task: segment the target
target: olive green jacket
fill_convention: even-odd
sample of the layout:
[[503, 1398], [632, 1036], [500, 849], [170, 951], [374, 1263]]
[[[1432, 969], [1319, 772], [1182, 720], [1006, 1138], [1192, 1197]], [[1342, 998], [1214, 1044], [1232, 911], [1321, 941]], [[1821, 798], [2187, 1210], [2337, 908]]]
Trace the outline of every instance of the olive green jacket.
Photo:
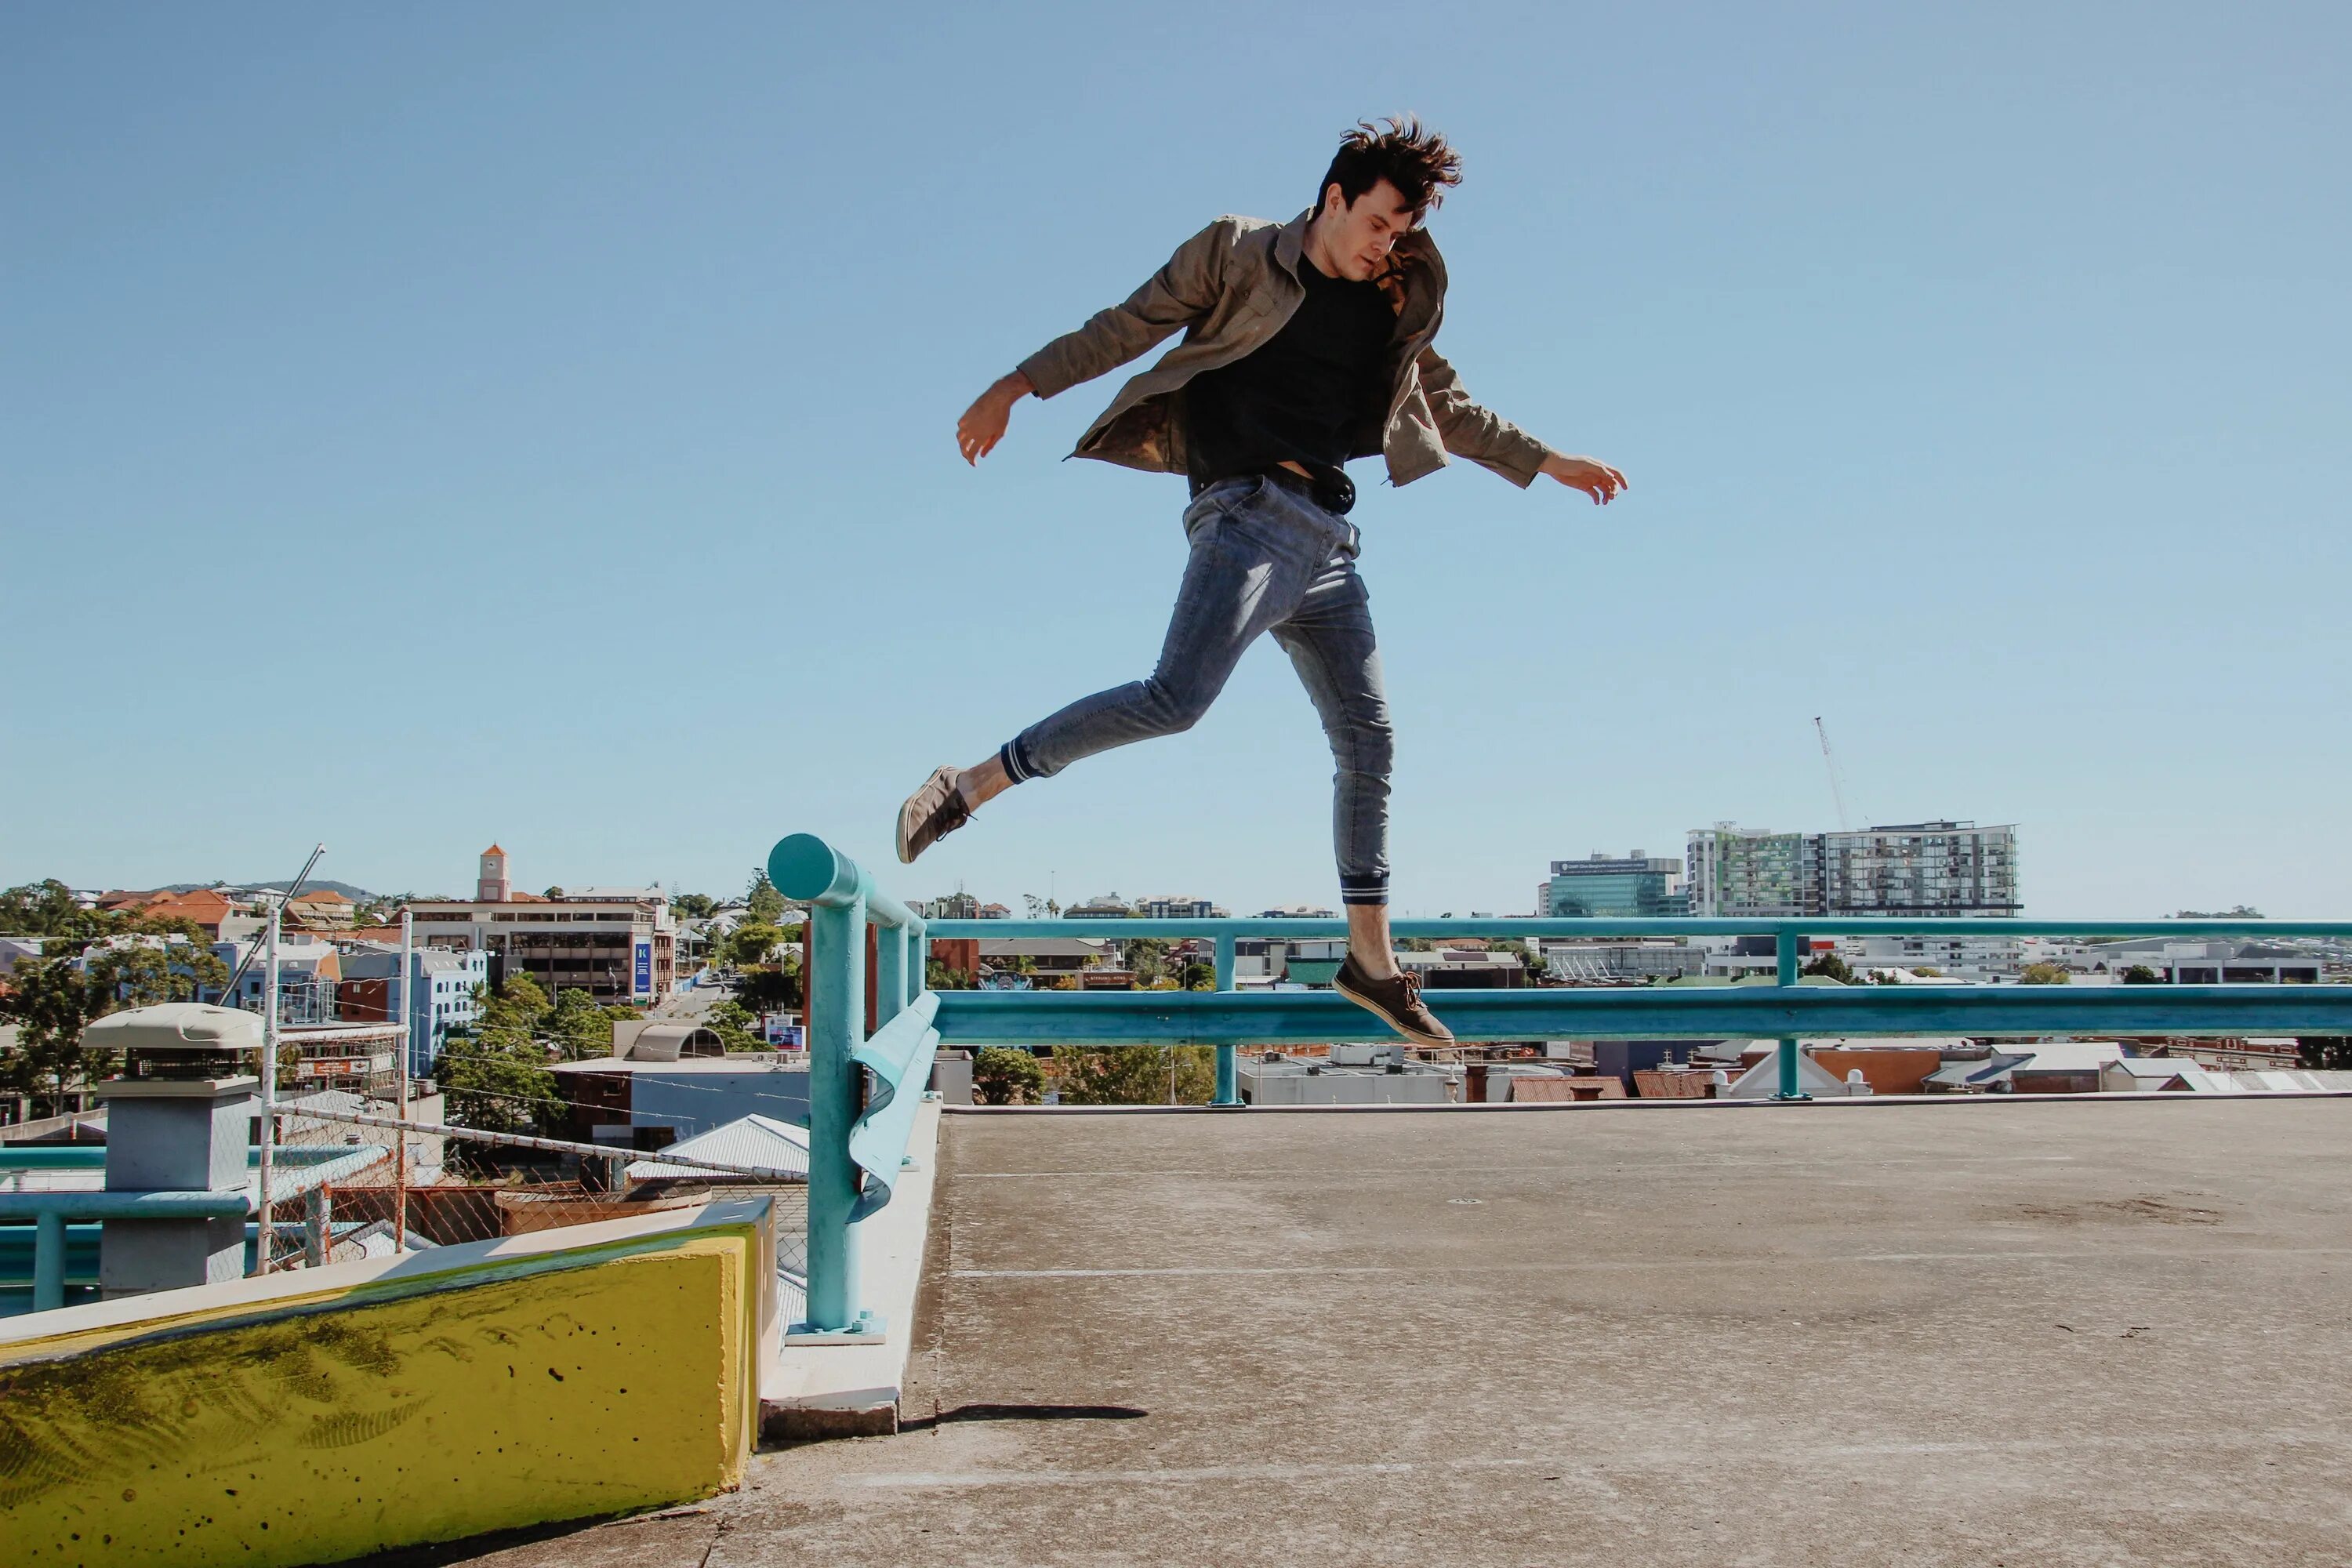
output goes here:
[[[1074, 454], [1153, 471], [1186, 471], [1186, 430], [1182, 388], [1194, 375], [1247, 356], [1280, 331], [1305, 295], [1297, 277], [1310, 211], [1284, 225], [1249, 217], [1222, 216], [1181, 247], [1162, 268], [1127, 300], [1044, 346], [1020, 363], [1040, 398], [1048, 398], [1138, 358], [1180, 329], [1184, 339], [1147, 371], [1131, 378], [1079, 441]], [[1397, 242], [1381, 284], [1399, 317], [1391, 352], [1391, 392], [1381, 447], [1391, 482], [1401, 486], [1446, 465], [1449, 452], [1471, 459], [1525, 487], [1531, 483], [1551, 449], [1510, 423], [1473, 402], [1432, 344], [1442, 320], [1446, 269], [1428, 233], [1417, 230]]]

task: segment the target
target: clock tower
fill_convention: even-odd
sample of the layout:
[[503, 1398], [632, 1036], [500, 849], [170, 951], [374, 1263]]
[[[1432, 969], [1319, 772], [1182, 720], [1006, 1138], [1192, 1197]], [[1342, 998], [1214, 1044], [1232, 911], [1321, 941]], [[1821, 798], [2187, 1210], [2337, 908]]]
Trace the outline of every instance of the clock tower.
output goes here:
[[495, 843], [480, 855], [476, 902], [510, 902], [510, 888], [506, 852]]

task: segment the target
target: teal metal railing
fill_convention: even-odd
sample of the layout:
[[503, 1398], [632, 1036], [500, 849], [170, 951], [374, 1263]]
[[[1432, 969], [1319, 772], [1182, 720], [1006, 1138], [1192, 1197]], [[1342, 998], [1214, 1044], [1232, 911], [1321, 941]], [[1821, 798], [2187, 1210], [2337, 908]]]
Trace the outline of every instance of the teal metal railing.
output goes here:
[[[19, 1284], [23, 1278], [13, 1267], [26, 1250], [10, 1230], [29, 1226], [34, 1234], [29, 1252], [32, 1310], [48, 1310], [63, 1305], [67, 1285], [96, 1283], [96, 1244], [104, 1221], [243, 1217], [254, 1214], [253, 1190], [204, 1191], [17, 1188], [10, 1184], [11, 1173], [103, 1169], [105, 1147], [32, 1146], [0, 1150], [0, 1289]], [[302, 1197], [388, 1159], [391, 1151], [376, 1144], [277, 1150], [285, 1173], [272, 1191], [273, 1203]], [[257, 1167], [258, 1152], [249, 1152], [248, 1163]]]
[[[795, 835], [776, 844], [768, 859], [768, 876], [779, 891], [811, 904], [809, 963], [803, 977], [810, 1068], [810, 1165], [807, 1203], [806, 1319], [787, 1334], [856, 1335], [881, 1331], [885, 1326], [859, 1302], [859, 1225], [888, 1203], [905, 1162], [909, 1131], [941, 1037], [934, 1024], [941, 994], [925, 991], [926, 925], [920, 918], [872, 887], [862, 868], [812, 835]], [[865, 965], [869, 925], [875, 942], [874, 1012], [868, 1031]]]
[[[1348, 934], [1342, 919], [921, 920], [874, 890], [856, 866], [814, 837], [797, 836], [776, 846], [769, 876], [782, 892], [814, 902], [809, 981], [812, 1075], [809, 1315], [813, 1327], [839, 1331], [856, 1324], [855, 1225], [886, 1201], [913, 1111], [903, 1086], [919, 1087], [936, 1045], [1207, 1045], [1215, 1047], [1215, 1105], [1237, 1108], [1237, 1046], [1361, 1039], [1381, 1026], [1336, 992], [1237, 992], [1234, 945], [1241, 939], [1332, 940]], [[1806, 938], [1832, 936], [2352, 938], [2352, 921], [2053, 921], [1895, 916], [1778, 920], [1670, 918], [1396, 920], [1398, 938], [1772, 937], [1776, 984], [1767, 986], [1578, 988], [1429, 992], [1426, 1000], [1459, 1038], [1777, 1038], [1778, 1100], [1799, 1100], [1799, 1038], [1919, 1035], [2352, 1035], [2352, 984], [2074, 985], [1799, 985]], [[1107, 992], [925, 991], [923, 961], [931, 941], [1045, 937], [1205, 939], [1213, 944], [1215, 990]], [[877, 1032], [862, 1037], [864, 926], [877, 928]], [[833, 1170], [821, 1202], [820, 1166]]]

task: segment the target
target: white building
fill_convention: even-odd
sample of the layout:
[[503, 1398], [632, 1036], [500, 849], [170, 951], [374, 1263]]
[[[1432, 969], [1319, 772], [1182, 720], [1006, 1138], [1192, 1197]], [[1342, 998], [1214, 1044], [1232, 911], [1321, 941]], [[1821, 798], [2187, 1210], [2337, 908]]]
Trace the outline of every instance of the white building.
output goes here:
[[491, 969], [502, 980], [506, 973], [526, 973], [552, 996], [561, 989], [586, 990], [599, 1003], [657, 1001], [669, 995], [676, 983], [676, 922], [666, 893], [658, 888], [586, 889], [554, 899], [512, 892], [505, 852], [495, 844], [481, 856], [477, 900], [411, 902], [417, 945], [488, 953]]

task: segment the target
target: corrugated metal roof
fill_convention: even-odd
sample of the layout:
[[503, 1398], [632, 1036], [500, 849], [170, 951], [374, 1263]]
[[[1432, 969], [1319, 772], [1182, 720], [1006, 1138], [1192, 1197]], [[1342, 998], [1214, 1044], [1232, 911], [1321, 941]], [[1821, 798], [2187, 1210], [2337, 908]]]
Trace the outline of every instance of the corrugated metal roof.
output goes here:
[[[804, 1129], [767, 1117], [753, 1114], [675, 1143], [661, 1152], [671, 1156], [699, 1157], [728, 1164], [806, 1174], [809, 1168], [809, 1135]], [[741, 1180], [721, 1171], [703, 1171], [657, 1162], [637, 1161], [626, 1167], [630, 1180], [692, 1179]]]

